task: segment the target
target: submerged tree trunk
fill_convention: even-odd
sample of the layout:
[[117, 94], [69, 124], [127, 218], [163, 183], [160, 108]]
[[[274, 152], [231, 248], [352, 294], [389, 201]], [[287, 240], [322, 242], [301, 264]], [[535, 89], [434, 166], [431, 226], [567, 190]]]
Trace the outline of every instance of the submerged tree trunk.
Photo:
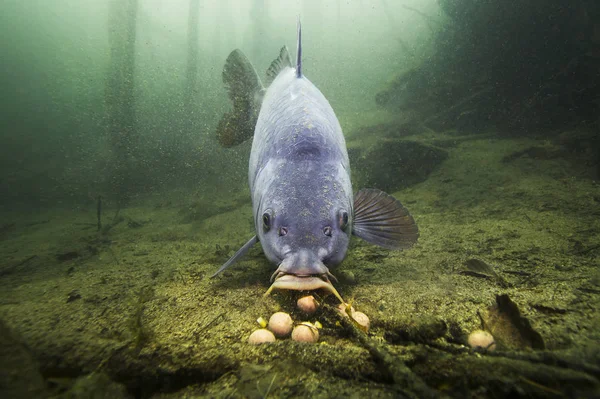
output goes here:
[[234, 31], [233, 33], [231, 29], [235, 29], [232, 19], [232, 15], [230, 11], [232, 6], [229, 0], [221, 0], [217, 13], [217, 18], [214, 27], [213, 35], [211, 40], [212, 44], [212, 53], [218, 57], [223, 56], [223, 60], [226, 58], [227, 54], [223, 54], [226, 44], [231, 44], [231, 38], [236, 36]]
[[105, 102], [107, 113], [107, 122], [112, 154], [111, 167], [111, 180], [113, 191], [119, 206], [125, 205], [131, 194], [132, 180], [132, 160], [137, 136], [135, 124], [134, 91], [135, 46], [136, 28], [137, 0], [112, 0], [109, 11], [108, 30], [108, 36], [110, 48], [110, 59], [105, 94]]
[[[188, 51], [186, 77], [184, 92], [184, 102], [186, 114], [191, 122], [198, 119], [193, 117], [198, 111], [197, 102], [197, 87], [199, 52], [199, 22], [200, 0], [190, 0], [189, 5], [188, 30]], [[195, 126], [191, 126], [192, 131], [196, 131]]]
[[250, 12], [250, 18], [252, 22], [251, 45], [251, 50], [250, 59], [255, 63], [262, 61], [262, 57], [264, 53], [264, 43], [266, 38], [265, 34], [267, 31], [267, 24], [268, 20], [266, 12], [267, 12], [265, 0], [253, 0]]

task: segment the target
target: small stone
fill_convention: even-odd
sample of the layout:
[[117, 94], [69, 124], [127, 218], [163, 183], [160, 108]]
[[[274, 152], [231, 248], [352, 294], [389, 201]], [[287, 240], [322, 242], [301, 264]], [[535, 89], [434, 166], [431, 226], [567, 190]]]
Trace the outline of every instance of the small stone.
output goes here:
[[270, 317], [268, 325], [268, 329], [276, 336], [280, 338], [288, 336], [292, 331], [293, 325], [293, 321], [290, 315], [286, 313], [282, 312], [276, 312]]
[[354, 274], [352, 271], [346, 270], [348, 271], [342, 270], [337, 273], [337, 277], [340, 282], [351, 285], [356, 283], [356, 279]]
[[76, 300], [81, 299], [81, 296], [77, 290], [73, 290], [68, 294], [66, 303], [72, 302]]
[[309, 315], [315, 313], [319, 306], [314, 296], [310, 295], [309, 296], [305, 296], [298, 299], [297, 303], [297, 307], [304, 313]]
[[481, 350], [494, 351], [496, 348], [496, 344], [493, 336], [489, 332], [481, 330], [476, 330], [471, 333], [468, 338], [468, 343], [470, 347], [474, 349]]
[[248, 343], [255, 345], [261, 344], [264, 343], [275, 342], [276, 338], [272, 332], [266, 329], [260, 329], [256, 330], [250, 335], [248, 339]]
[[318, 342], [319, 336], [319, 332], [316, 327], [309, 323], [303, 323], [298, 325], [293, 329], [292, 336], [292, 340], [299, 342], [314, 343]]

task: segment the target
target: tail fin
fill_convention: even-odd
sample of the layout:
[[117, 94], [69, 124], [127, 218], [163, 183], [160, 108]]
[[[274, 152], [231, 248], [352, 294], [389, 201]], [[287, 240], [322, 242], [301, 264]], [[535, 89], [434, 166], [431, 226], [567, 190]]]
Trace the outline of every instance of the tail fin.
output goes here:
[[221, 119], [217, 128], [217, 138], [220, 144], [225, 147], [230, 147], [239, 144], [252, 137], [258, 116], [262, 99], [262, 93], [264, 89], [259, 77], [251, 63], [241, 51], [236, 49], [227, 58], [223, 71], [222, 77], [230, 98], [233, 104], [233, 111], [226, 113]]
[[302, 56], [301, 35], [301, 26], [300, 17], [298, 17], [297, 28], [297, 54], [296, 77], [301, 79], [302, 75], [302, 60], [301, 62]]

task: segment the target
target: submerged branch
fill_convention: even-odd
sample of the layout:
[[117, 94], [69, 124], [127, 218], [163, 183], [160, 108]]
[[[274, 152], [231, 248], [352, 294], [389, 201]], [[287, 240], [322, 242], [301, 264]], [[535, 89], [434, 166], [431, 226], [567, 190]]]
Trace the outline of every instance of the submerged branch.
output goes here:
[[416, 398], [436, 398], [440, 396], [438, 392], [431, 388], [404, 363], [399, 359], [395, 357], [381, 344], [372, 339], [351, 322], [349, 317], [344, 316], [334, 308], [328, 307], [336, 316], [343, 327], [366, 349], [367, 349], [375, 361], [382, 365], [397, 386], [401, 387], [404, 394]]
[[411, 11], [417, 14], [422, 17], [428, 26], [432, 31], [435, 31], [435, 27], [441, 23], [434, 18], [415, 8], [406, 5], [402, 5], [403, 8], [407, 10]]
[[423, 124], [426, 125], [430, 122], [434, 121], [451, 112], [461, 107], [475, 98], [481, 95], [491, 91], [494, 87], [488, 86], [466, 97], [451, 107], [445, 109], [441, 112], [431, 116], [424, 121]]

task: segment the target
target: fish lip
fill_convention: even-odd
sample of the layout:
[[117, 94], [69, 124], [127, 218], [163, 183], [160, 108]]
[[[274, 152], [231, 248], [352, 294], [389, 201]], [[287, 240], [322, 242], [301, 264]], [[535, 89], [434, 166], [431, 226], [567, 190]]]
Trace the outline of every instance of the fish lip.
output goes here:
[[346, 303], [341, 296], [329, 280], [329, 276], [336, 278], [329, 272], [319, 275], [299, 275], [281, 272], [276, 271], [271, 278], [272, 284], [263, 296], [266, 297], [275, 289], [286, 290], [309, 291], [322, 289], [333, 294], [339, 299], [341, 303]]

